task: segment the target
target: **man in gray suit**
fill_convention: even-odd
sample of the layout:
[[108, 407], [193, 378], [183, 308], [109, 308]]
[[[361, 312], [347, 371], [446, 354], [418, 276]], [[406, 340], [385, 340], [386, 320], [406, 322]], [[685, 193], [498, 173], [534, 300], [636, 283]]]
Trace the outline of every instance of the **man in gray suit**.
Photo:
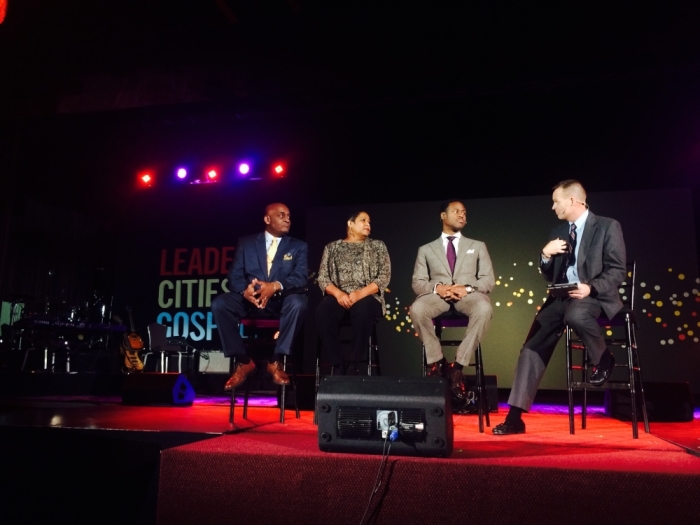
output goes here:
[[[425, 347], [428, 376], [447, 376], [453, 396], [461, 400], [466, 399], [466, 389], [461, 367], [469, 364], [476, 348], [487, 330], [492, 316], [492, 308], [489, 295], [495, 283], [492, 264], [485, 243], [462, 236], [460, 232], [466, 224], [466, 209], [462, 202], [455, 200], [441, 204], [442, 234], [440, 238], [419, 248], [412, 279], [413, 289], [418, 296], [411, 307], [412, 322]], [[449, 365], [443, 355], [440, 341], [435, 333], [432, 319], [451, 310], [470, 316], [464, 338], [457, 351], [454, 364]]]
[[614, 359], [607, 347], [596, 319], [603, 313], [610, 319], [623, 307], [618, 290], [626, 275], [626, 252], [620, 224], [613, 219], [597, 216], [589, 211], [583, 186], [577, 180], [566, 180], [553, 187], [553, 209], [560, 220], [567, 221], [550, 232], [550, 241], [543, 247], [540, 259], [540, 270], [546, 280], [552, 283], [577, 283], [577, 287], [562, 298], [550, 295], [538, 313], [521, 350], [509, 399], [510, 410], [504, 422], [494, 427], [493, 433], [499, 435], [518, 434], [526, 432], [521, 413], [529, 411], [548, 363], [567, 323], [571, 326], [584, 343], [594, 367], [588, 382], [598, 387], [608, 380], [614, 368]]

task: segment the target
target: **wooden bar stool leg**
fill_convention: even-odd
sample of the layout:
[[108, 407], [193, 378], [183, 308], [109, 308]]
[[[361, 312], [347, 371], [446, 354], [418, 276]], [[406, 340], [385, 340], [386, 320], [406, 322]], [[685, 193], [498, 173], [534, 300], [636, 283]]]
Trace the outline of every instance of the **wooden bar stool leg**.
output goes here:
[[570, 328], [569, 329], [568, 324], [565, 328], [566, 338], [566, 357], [567, 379], [567, 384], [569, 407], [569, 426], [570, 434], [575, 434], [574, 415], [573, 387], [572, 352], [572, 348]]
[[297, 389], [297, 383], [296, 370], [294, 365], [292, 362], [292, 384], [294, 396], [295, 414], [296, 419], [300, 419], [300, 412], [298, 404]]
[[488, 395], [487, 388], [485, 382], [485, 378], [483, 362], [483, 355], [482, 350], [480, 344], [477, 347], [478, 371], [477, 371], [481, 387], [480, 397], [481, 401], [481, 406], [486, 422], [486, 427], [490, 427], [490, 419], [489, 410]]
[[640, 398], [645, 429], [645, 433], [650, 433], [650, 429], [647, 409], [646, 405], [642, 378], [642, 374], [636, 340], [636, 335], [634, 326], [631, 320], [629, 320], [630, 328], [630, 334], [631, 346], [633, 353], [635, 370], [637, 374], [638, 388], [640, 394]]
[[586, 386], [588, 379], [588, 367], [589, 359], [588, 355], [587, 350], [584, 349], [583, 353], [582, 364], [582, 380], [583, 384], [582, 391], [583, 396], [582, 403], [582, 416], [581, 428], [586, 430], [587, 418], [587, 390]]
[[376, 326], [375, 326], [372, 337], [370, 339], [370, 352], [372, 352], [374, 356], [374, 360], [376, 372], [376, 376], [381, 376], [381, 367], [379, 351], [378, 347], [376, 330]]
[[314, 425], [318, 425], [318, 392], [320, 385], [320, 358], [317, 354], [316, 362], [315, 391], [315, 398], [314, 417], [313, 421]]
[[476, 376], [478, 403], [478, 410], [479, 432], [484, 434], [484, 402], [483, 404], [484, 396], [483, 373], [481, 365], [481, 352], [480, 345], [478, 345], [476, 351]]
[[[234, 415], [235, 393], [235, 388], [231, 388], [231, 393], [230, 407], [229, 416], [229, 423], [233, 424], [234, 420]], [[235, 356], [230, 358], [230, 362], [231, 364], [229, 368], [229, 373], [232, 374], [236, 367], [236, 360]]]
[[[285, 417], [286, 392], [286, 385], [281, 385], [280, 408], [280, 423], [284, 423]], [[282, 363], [282, 369], [286, 372], [287, 355], [284, 355]]]
[[627, 348], [628, 366], [630, 390], [630, 401], [633, 439], [638, 439], [638, 428], [637, 405], [636, 387], [634, 366], [633, 351], [631, 336], [631, 329], [629, 315], [625, 315], [625, 324], [627, 340]]
[[247, 413], [249, 401], [250, 383], [250, 376], [246, 379], [244, 396], [243, 413], [243, 419], [247, 419]]

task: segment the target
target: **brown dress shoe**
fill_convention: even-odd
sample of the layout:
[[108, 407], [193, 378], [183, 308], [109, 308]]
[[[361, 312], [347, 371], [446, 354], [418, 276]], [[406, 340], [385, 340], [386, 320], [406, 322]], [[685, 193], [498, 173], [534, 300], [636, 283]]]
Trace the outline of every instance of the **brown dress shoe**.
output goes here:
[[234, 372], [228, 380], [224, 386], [224, 390], [229, 390], [234, 389], [244, 383], [246, 379], [257, 367], [252, 359], [246, 364], [239, 362], [236, 364], [236, 368]]
[[274, 361], [267, 364], [267, 372], [271, 374], [273, 382], [278, 385], [286, 385], [290, 384], [290, 380], [288, 376], [282, 367], [281, 363], [277, 361]]

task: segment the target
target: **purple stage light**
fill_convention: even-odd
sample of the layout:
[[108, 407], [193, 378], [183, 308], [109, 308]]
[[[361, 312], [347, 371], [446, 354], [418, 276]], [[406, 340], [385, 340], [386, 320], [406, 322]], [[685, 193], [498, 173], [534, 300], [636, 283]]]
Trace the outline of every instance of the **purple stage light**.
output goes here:
[[250, 165], [246, 163], [241, 163], [238, 169], [240, 174], [241, 173], [242, 175], [246, 175], [249, 173], [250, 169]]
[[187, 170], [184, 168], [179, 168], [176, 173], [178, 178], [183, 179], [187, 176]]

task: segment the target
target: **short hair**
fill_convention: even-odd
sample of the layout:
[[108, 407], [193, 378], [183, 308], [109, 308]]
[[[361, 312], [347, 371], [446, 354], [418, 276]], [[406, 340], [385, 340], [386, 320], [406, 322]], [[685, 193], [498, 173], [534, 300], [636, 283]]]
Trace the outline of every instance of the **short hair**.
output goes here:
[[580, 198], [585, 201], [587, 196], [586, 192], [582, 184], [578, 180], [572, 179], [567, 179], [556, 184], [552, 189], [552, 192], [560, 188], [563, 190], [571, 190], [575, 193], [577, 193]]
[[359, 210], [350, 215], [350, 216], [347, 221], [354, 222], [358, 216], [362, 213], [364, 213], [368, 215], [369, 216], [368, 212], [367, 212], [364, 210]]
[[457, 202], [463, 205], [464, 207], [464, 203], [459, 199], [453, 199], [449, 200], [443, 201], [440, 204], [440, 213], [446, 213], [448, 208], [451, 203]]

